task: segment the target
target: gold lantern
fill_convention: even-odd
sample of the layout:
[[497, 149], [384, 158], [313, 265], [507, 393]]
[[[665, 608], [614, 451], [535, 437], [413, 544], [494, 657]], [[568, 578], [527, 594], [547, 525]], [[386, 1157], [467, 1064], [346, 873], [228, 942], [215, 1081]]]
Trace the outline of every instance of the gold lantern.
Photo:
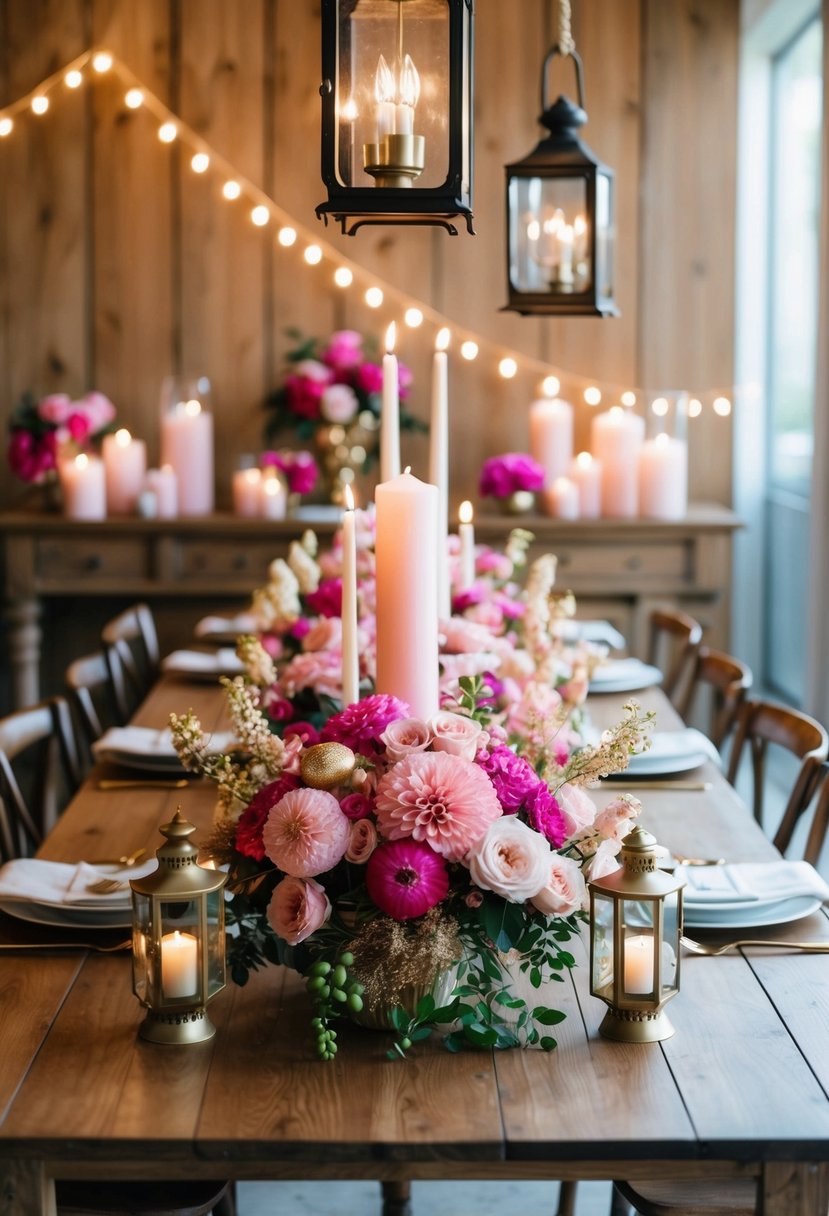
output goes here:
[[131, 881], [133, 914], [133, 988], [138, 1000], [149, 1010], [139, 1032], [143, 1038], [160, 1043], [193, 1043], [211, 1038], [216, 1032], [206, 1013], [206, 1005], [225, 985], [225, 960], [224, 873], [198, 865], [198, 848], [188, 839], [196, 829], [177, 809], [172, 821], [159, 828], [166, 841], [157, 852], [159, 868], [144, 877]]
[[680, 968], [680, 938], [682, 931], [682, 889], [685, 882], [659, 869], [660, 852], [654, 837], [638, 825], [623, 841], [620, 856], [621, 868], [606, 876], [589, 882], [591, 935], [590, 970], [591, 993], [609, 1006], [599, 1030], [606, 1037], [627, 1042], [657, 1042], [675, 1033], [663, 1009], [679, 990]]

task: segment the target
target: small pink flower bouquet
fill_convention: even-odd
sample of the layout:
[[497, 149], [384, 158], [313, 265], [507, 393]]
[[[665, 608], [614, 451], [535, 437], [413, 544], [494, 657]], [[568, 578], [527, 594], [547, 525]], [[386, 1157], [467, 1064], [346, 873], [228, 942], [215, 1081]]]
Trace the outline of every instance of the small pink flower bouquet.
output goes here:
[[65, 394], [52, 394], [37, 401], [32, 394], [26, 393], [13, 411], [10, 423], [10, 434], [7, 455], [10, 468], [17, 477], [28, 483], [42, 483], [57, 466], [59, 455], [67, 449], [84, 450], [110, 430], [116, 414], [115, 408], [109, 399], [101, 393], [92, 391], [75, 401]]
[[479, 491], [482, 496], [500, 499], [507, 499], [520, 492], [536, 493], [544, 487], [544, 471], [541, 465], [528, 455], [520, 453], [508, 453], [485, 460], [482, 467], [479, 482]]

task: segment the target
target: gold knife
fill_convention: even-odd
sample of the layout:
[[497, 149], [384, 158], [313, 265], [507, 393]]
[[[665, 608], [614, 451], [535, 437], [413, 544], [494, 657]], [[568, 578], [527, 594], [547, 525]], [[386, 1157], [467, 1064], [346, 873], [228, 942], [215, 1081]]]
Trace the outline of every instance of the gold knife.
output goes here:
[[186, 779], [172, 780], [128, 779], [102, 779], [97, 782], [97, 788], [103, 790], [111, 790], [135, 788], [184, 789], [190, 784]]
[[656, 780], [632, 779], [630, 780], [602, 780], [594, 789], [630, 790], [643, 789], [697, 791], [709, 791], [712, 787], [712, 782], [681, 780]]

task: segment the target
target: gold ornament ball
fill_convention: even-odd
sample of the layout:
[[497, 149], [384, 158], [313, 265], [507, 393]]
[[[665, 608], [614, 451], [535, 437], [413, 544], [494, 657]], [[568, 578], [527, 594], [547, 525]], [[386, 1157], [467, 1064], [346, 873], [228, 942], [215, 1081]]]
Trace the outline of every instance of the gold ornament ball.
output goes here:
[[326, 742], [313, 745], [303, 752], [301, 758], [301, 775], [306, 784], [311, 788], [327, 790], [348, 781], [355, 767], [355, 756], [352, 750], [345, 745], [335, 742]]

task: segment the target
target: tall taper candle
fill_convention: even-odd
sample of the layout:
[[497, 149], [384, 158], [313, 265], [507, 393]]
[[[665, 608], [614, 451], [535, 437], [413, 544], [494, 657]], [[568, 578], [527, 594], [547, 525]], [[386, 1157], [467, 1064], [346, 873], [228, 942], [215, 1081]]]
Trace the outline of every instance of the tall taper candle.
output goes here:
[[439, 708], [437, 569], [434, 557], [434, 541], [437, 525], [438, 489], [413, 477], [408, 469], [403, 474], [376, 487], [376, 692], [394, 695], [409, 704], [411, 715], [427, 721]]
[[473, 509], [471, 501], [463, 501], [459, 509], [460, 571], [459, 584], [459, 590], [467, 590], [475, 583], [475, 540], [473, 518]]
[[381, 482], [390, 481], [400, 475], [399, 399], [398, 374], [398, 360], [394, 353], [396, 334], [396, 327], [393, 321], [389, 326], [386, 335], [386, 352], [383, 358], [382, 377], [381, 444], [380, 463], [380, 474]]
[[356, 541], [354, 501], [351, 486], [347, 484], [344, 489], [346, 509], [343, 515], [342, 528], [342, 607], [341, 611], [342, 629], [342, 707], [356, 703], [359, 699], [359, 660], [357, 596]]
[[451, 601], [448, 554], [448, 364], [447, 349], [450, 337], [449, 328], [442, 328], [438, 333], [433, 357], [430, 432], [430, 466], [429, 481], [438, 487], [438, 519], [436, 539], [438, 574], [438, 608], [441, 619], [451, 616]]

